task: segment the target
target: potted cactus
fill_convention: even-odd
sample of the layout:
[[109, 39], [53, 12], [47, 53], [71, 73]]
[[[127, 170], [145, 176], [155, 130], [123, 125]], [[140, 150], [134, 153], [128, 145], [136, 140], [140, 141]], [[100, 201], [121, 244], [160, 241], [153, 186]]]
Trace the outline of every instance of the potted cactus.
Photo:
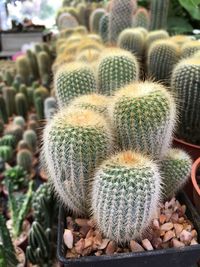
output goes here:
[[191, 175], [193, 187], [193, 197], [195, 205], [199, 213], [200, 213], [200, 158], [198, 158], [194, 163], [192, 169], [192, 173]]

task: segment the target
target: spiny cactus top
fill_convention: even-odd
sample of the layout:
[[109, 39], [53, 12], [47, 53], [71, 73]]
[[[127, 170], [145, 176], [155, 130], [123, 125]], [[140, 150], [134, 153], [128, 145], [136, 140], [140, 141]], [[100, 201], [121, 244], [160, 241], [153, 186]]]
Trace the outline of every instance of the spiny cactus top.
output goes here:
[[116, 93], [111, 102], [110, 114], [117, 132], [119, 143], [122, 149], [131, 149], [143, 152], [151, 155], [155, 158], [159, 158], [164, 155], [171, 144], [173, 130], [174, 130], [176, 115], [176, 109], [174, 100], [170, 93], [165, 88], [165, 87], [159, 84], [151, 82], [141, 83], [133, 83], [123, 88]]
[[58, 103], [59, 107], [61, 107], [66, 106], [69, 102], [71, 100], [75, 97], [85, 94], [91, 93], [96, 91], [96, 83], [95, 76], [92, 70], [88, 65], [81, 63], [77, 62], [77, 63], [70, 64], [66, 64], [60, 67], [57, 72], [55, 76], [55, 84], [56, 94], [58, 99]]
[[114, 156], [102, 163], [94, 178], [94, 182], [92, 188], [92, 193], [91, 200], [93, 216], [101, 232], [107, 237], [119, 243], [124, 243], [131, 240], [140, 238], [149, 225], [156, 211], [160, 197], [160, 189], [161, 179], [157, 165], [148, 158], [138, 153], [130, 151], [126, 151]]
[[150, 16], [148, 10], [145, 8], [138, 8], [134, 17], [133, 22], [134, 27], [142, 27], [146, 29], [149, 29]]
[[153, 42], [157, 40], [165, 39], [169, 38], [169, 35], [167, 31], [163, 30], [154, 30], [156, 31], [152, 31], [147, 34], [146, 39], [146, 48], [147, 52]]
[[108, 48], [103, 51], [100, 57], [97, 71], [98, 79], [98, 86], [99, 92], [108, 95], [113, 95], [114, 91], [121, 87], [134, 81], [139, 79], [139, 65], [137, 61], [136, 57], [129, 52], [122, 49], [116, 48]]
[[75, 213], [79, 215], [87, 215], [88, 211], [87, 201], [88, 195], [88, 191], [94, 169], [112, 152], [113, 146], [113, 140], [111, 131], [105, 119], [100, 115], [91, 110], [77, 109], [71, 108], [71, 110], [63, 109], [59, 113], [55, 115], [51, 121], [46, 127], [44, 131], [43, 144], [44, 142], [43, 149], [42, 159], [46, 168], [48, 175], [53, 183], [56, 192], [63, 203]]
[[181, 48], [182, 58], [187, 58], [192, 56], [196, 53], [194, 52], [200, 51], [200, 42], [198, 41], [189, 41], [191, 42], [186, 42]]

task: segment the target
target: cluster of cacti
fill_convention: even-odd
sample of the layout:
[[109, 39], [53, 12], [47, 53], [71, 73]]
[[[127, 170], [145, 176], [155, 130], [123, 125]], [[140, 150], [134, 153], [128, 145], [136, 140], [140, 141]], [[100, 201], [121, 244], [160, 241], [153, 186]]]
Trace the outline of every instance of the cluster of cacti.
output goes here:
[[157, 0], [151, 0], [151, 4], [150, 11], [151, 14], [150, 19], [150, 28], [151, 30], [162, 29], [166, 29], [167, 27], [167, 22], [169, 6], [170, 1], [168, 0], [163, 1]]
[[182, 59], [183, 58], [187, 58], [192, 56], [195, 55], [196, 52], [200, 51], [200, 42], [198, 41], [189, 41], [184, 44], [183, 45], [181, 48]]

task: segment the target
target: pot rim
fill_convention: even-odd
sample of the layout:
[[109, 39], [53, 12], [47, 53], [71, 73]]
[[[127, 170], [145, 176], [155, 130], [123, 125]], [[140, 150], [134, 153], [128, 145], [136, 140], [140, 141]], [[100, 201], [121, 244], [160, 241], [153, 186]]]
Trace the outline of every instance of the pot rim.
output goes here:
[[175, 141], [183, 144], [184, 145], [186, 145], [195, 149], [199, 149], [200, 151], [200, 146], [198, 145], [194, 145], [196, 144], [189, 143], [181, 139], [179, 139], [175, 137], [174, 139]]
[[196, 173], [199, 166], [200, 168], [200, 158], [198, 158], [194, 163], [192, 167], [191, 177], [193, 185], [195, 189], [199, 196], [200, 196], [200, 188], [198, 184], [197, 185]]

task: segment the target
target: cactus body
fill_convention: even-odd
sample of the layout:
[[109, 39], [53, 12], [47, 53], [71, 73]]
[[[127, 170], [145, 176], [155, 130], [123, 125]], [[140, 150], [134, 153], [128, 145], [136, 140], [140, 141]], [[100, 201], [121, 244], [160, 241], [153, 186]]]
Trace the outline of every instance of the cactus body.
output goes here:
[[1, 118], [1, 115], [0, 118], [0, 136], [3, 134], [4, 130], [4, 122]]
[[4, 98], [0, 95], [0, 118], [5, 122], [3, 123], [8, 123], [8, 116], [7, 112], [6, 105]]
[[25, 149], [21, 150], [17, 153], [17, 164], [20, 166], [29, 173], [31, 172], [32, 168], [32, 154], [29, 150]]
[[36, 152], [37, 146], [37, 136], [35, 132], [33, 130], [29, 129], [30, 130], [26, 130], [23, 135], [23, 139], [28, 145], [33, 152]]
[[174, 100], [168, 91], [161, 85], [150, 82], [146, 82], [144, 83], [134, 83], [129, 85], [117, 92], [112, 100], [111, 112], [111, 116], [118, 135], [119, 143], [122, 149], [132, 149], [149, 154], [155, 158], [159, 158], [164, 155], [171, 144], [172, 138], [172, 134], [174, 129], [176, 116], [176, 109]]
[[67, 28], [74, 28], [78, 26], [78, 22], [76, 18], [70, 14], [68, 13], [62, 13], [58, 18], [57, 23], [59, 30], [61, 30]]
[[109, 20], [109, 16], [108, 14], [104, 14], [101, 18], [99, 22], [99, 33], [104, 43], [107, 43], [108, 41], [108, 32]]
[[39, 53], [37, 57], [39, 70], [40, 75], [40, 79], [41, 79], [43, 85], [48, 86], [50, 82], [51, 66], [51, 61], [49, 56], [47, 52], [43, 51]]
[[151, 5], [150, 9], [151, 11], [150, 28], [151, 30], [162, 29], [166, 29], [167, 27], [167, 22], [169, 6], [170, 1], [168, 0], [163, 1], [157, 0], [151, 0]]
[[56, 99], [53, 97], [49, 97], [45, 99], [44, 106], [44, 113], [45, 117], [47, 120], [51, 119], [52, 115], [52, 113], [53, 109], [55, 114], [57, 107]]
[[11, 147], [9, 146], [0, 146], [0, 158], [1, 158], [6, 162], [8, 162], [12, 160], [13, 155], [13, 151]]
[[143, 8], [138, 8], [134, 17], [134, 19], [133, 23], [134, 27], [142, 27], [148, 30], [149, 29], [150, 17], [148, 12], [147, 9]]
[[124, 243], [133, 239], [139, 239], [150, 224], [153, 217], [158, 206], [160, 195], [160, 187], [161, 179], [157, 165], [149, 159], [140, 154], [129, 151], [125, 151], [112, 157], [101, 165], [94, 178], [94, 182], [92, 188], [92, 196], [91, 200], [93, 216], [99, 229], [106, 237], [119, 243]]
[[105, 13], [105, 10], [102, 8], [97, 8], [99, 9], [95, 9], [91, 14], [90, 19], [90, 31], [95, 33], [99, 33], [99, 26], [100, 20]]
[[23, 93], [17, 93], [15, 97], [15, 101], [16, 109], [18, 115], [24, 117], [26, 120], [28, 110], [26, 98]]
[[71, 111], [64, 109], [53, 118], [44, 131], [43, 142], [43, 152], [42, 157], [47, 170], [48, 175], [52, 182], [59, 197], [70, 210], [79, 215], [88, 215], [88, 207], [87, 203], [88, 191], [91, 180], [91, 175], [93, 174], [94, 170], [102, 161], [106, 157], [111, 153], [113, 143], [110, 129], [106, 121], [99, 114], [89, 110], [83, 110], [85, 109]]
[[187, 58], [195, 55], [196, 52], [200, 51], [200, 42], [198, 41], [189, 41], [191, 42], [186, 42], [181, 48], [182, 59], [183, 58]]
[[15, 148], [16, 144], [16, 140], [15, 136], [14, 136], [10, 134], [8, 134], [4, 135], [1, 139], [0, 137], [0, 146], [9, 146], [13, 148]]
[[119, 88], [136, 80], [138, 80], [139, 76], [139, 68], [138, 63], [135, 57], [130, 52], [120, 49], [108, 49], [103, 52], [99, 60], [98, 70], [97, 68], [98, 76], [98, 82], [99, 92], [107, 95], [111, 95]]
[[23, 129], [24, 129], [25, 125], [25, 121], [23, 117], [21, 116], [16, 116], [13, 121], [13, 124], [19, 126]]
[[169, 34], [164, 30], [158, 30], [150, 32], [149, 32], [146, 37], [146, 47], [147, 53], [152, 43], [158, 40], [163, 40], [169, 38]]
[[23, 132], [23, 128], [19, 126], [15, 125], [10, 125], [12, 126], [7, 127], [5, 131], [5, 134], [10, 134], [14, 136], [15, 136], [16, 142], [19, 142], [22, 138]]
[[14, 88], [10, 87], [5, 87], [3, 90], [3, 94], [6, 104], [7, 113], [10, 118], [14, 113], [15, 111], [15, 95], [16, 93]]
[[18, 58], [17, 59], [16, 63], [17, 69], [17, 71], [19, 75], [20, 75], [23, 82], [23, 83], [28, 84], [29, 82], [29, 80], [31, 72], [29, 62], [27, 58], [28, 57], [23, 56]]
[[33, 77], [35, 78], [33, 79], [37, 79], [39, 78], [39, 74], [38, 65], [37, 58], [35, 52], [31, 51], [32, 50], [27, 50], [27, 57], [29, 61], [29, 63]]

